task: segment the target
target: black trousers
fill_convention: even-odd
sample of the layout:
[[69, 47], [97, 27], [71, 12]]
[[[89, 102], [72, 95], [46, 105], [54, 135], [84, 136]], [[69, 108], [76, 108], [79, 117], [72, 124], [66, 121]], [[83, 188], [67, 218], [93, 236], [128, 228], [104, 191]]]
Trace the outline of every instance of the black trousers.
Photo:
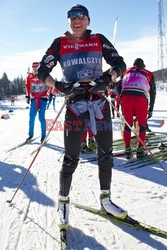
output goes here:
[[[65, 145], [65, 153], [62, 168], [60, 172], [60, 195], [67, 196], [69, 195], [72, 180], [72, 176], [78, 164], [81, 146], [82, 138], [84, 133], [87, 128], [89, 120], [89, 112], [86, 112], [80, 115], [78, 120], [67, 108], [65, 118], [64, 143]], [[112, 167], [113, 163], [112, 158], [112, 143], [113, 139], [112, 132], [112, 124], [111, 117], [110, 108], [108, 103], [106, 103], [106, 107], [104, 113], [104, 119], [101, 121], [96, 120], [97, 134], [95, 137], [97, 145], [97, 152], [99, 176], [100, 188], [102, 190], [110, 190], [111, 183]]]

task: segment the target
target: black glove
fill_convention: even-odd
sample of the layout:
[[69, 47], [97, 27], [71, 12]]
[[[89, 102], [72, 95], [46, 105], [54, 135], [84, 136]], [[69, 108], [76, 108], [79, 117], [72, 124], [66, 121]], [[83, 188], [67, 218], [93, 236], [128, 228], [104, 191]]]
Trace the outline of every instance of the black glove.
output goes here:
[[78, 95], [80, 95], [84, 93], [85, 93], [85, 89], [79, 86], [79, 83], [73, 83], [75, 84], [71, 83], [72, 84], [68, 83], [65, 83], [57, 81], [55, 83], [55, 88], [66, 95], [67, 97], [72, 98]]
[[29, 105], [30, 101], [30, 96], [25, 96], [26, 97], [26, 101]]
[[148, 111], [148, 114], [147, 119], [151, 118], [152, 116], [152, 111]]
[[89, 90], [90, 93], [95, 94], [103, 94], [109, 89], [112, 84], [111, 79], [111, 75], [107, 73], [104, 73], [100, 78], [95, 81], [95, 85]]

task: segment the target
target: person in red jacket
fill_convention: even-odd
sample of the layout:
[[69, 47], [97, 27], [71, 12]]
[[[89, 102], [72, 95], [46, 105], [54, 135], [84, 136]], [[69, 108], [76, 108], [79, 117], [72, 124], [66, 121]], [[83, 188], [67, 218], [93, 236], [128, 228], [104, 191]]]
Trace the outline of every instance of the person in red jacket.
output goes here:
[[[122, 108], [124, 117], [128, 124], [132, 127], [133, 121], [135, 115], [138, 122], [139, 130], [139, 136], [143, 142], [145, 140], [146, 132], [146, 127], [147, 119], [151, 117], [154, 105], [156, 93], [156, 89], [154, 79], [153, 73], [145, 69], [144, 61], [140, 58], [137, 58], [134, 62], [133, 67], [129, 68], [124, 72], [123, 77], [121, 84], [122, 84], [122, 94], [121, 92], [122, 100]], [[131, 130], [125, 123], [124, 134], [125, 150], [128, 159], [132, 157], [131, 144]], [[144, 157], [148, 153], [146, 153], [142, 144], [139, 140], [138, 142], [137, 153], [136, 153], [138, 158]], [[148, 95], [150, 95], [149, 110], [148, 107]]]
[[39, 113], [39, 119], [41, 126], [41, 144], [46, 136], [45, 117], [46, 106], [48, 98], [47, 97], [47, 93], [48, 89], [45, 83], [38, 79], [37, 74], [37, 70], [39, 66], [39, 63], [37, 62], [33, 62], [32, 67], [33, 72], [28, 74], [26, 81], [26, 86], [25, 84], [26, 89], [26, 93], [27, 103], [30, 103], [29, 122], [29, 136], [26, 140], [26, 141], [30, 141], [33, 137], [34, 133], [34, 125], [37, 112]]

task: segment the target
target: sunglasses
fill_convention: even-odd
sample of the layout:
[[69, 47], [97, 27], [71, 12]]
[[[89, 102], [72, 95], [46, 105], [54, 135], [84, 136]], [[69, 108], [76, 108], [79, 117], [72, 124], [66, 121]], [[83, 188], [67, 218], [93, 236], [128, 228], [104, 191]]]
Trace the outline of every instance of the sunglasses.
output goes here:
[[85, 11], [77, 10], [78, 11], [74, 10], [70, 10], [69, 12], [68, 10], [68, 18], [72, 19], [70, 20], [76, 20], [74, 19], [79, 18], [81, 20], [82, 20], [86, 17], [84, 16], [87, 16], [87, 13]]
[[80, 18], [78, 19], [83, 20], [85, 17], [85, 15], [81, 14], [75, 14], [77, 15], [70, 16], [70, 17], [71, 20], [75, 20], [76, 18]]

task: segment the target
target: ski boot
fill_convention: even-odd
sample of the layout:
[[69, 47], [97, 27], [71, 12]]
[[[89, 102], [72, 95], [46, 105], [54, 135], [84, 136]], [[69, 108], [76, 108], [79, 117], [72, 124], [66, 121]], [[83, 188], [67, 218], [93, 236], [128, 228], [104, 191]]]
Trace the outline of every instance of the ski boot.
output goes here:
[[117, 205], [112, 202], [110, 198], [110, 193], [109, 191], [107, 192], [103, 192], [100, 194], [100, 198], [101, 208], [102, 213], [106, 213], [111, 214], [111, 215], [120, 219], [125, 219], [128, 215], [127, 211], [124, 210]]
[[61, 196], [60, 194], [58, 202], [58, 211], [59, 219], [59, 223], [58, 225], [60, 230], [67, 230], [69, 226], [69, 201], [70, 201], [68, 196]]
[[41, 145], [45, 139], [45, 137], [41, 137]]
[[26, 140], [26, 142], [30, 142], [33, 137], [34, 136], [29, 136]]
[[94, 154], [96, 151], [90, 148], [86, 145], [86, 142], [82, 142], [81, 147], [81, 153], [86, 154]]
[[143, 157], [147, 156], [148, 153], [145, 151], [143, 146], [138, 146], [136, 154], [137, 158], [145, 158]]
[[96, 143], [94, 139], [92, 138], [94, 137], [90, 137], [88, 140], [88, 147], [93, 150], [96, 150]]
[[125, 147], [125, 149], [126, 159], [130, 159], [132, 156], [132, 154], [131, 147], [127, 147], [129, 146]]
[[152, 131], [148, 126], [146, 129], [146, 132], [151, 133]]
[[159, 144], [159, 148], [162, 152], [163, 151], [167, 149], [167, 145], [166, 144], [161, 142], [160, 146]]

